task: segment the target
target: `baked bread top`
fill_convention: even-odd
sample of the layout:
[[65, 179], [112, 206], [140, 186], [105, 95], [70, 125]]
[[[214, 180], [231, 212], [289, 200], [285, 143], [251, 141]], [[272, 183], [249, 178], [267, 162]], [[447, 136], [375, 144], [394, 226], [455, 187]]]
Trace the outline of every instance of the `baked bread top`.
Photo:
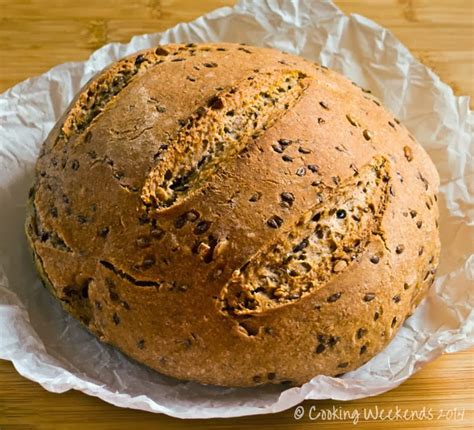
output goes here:
[[337, 73], [303, 59], [273, 50], [233, 44], [188, 45], [162, 45], [119, 61], [87, 82], [44, 143], [36, 167], [36, 179], [30, 195], [27, 235], [42, 279], [64, 307], [103, 341], [115, 345], [131, 357], [167, 375], [216, 385], [247, 386], [265, 383], [301, 384], [317, 374], [337, 375], [358, 367], [383, 349], [432, 284], [439, 253], [437, 194], [439, 178], [430, 158], [402, 124], [370, 94]]

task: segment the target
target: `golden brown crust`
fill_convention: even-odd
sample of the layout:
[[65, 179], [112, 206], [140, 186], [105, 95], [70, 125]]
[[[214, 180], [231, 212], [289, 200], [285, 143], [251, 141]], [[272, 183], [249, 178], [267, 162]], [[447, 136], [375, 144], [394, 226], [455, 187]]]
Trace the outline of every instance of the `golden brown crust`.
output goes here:
[[432, 284], [439, 253], [437, 194], [439, 177], [430, 159], [405, 128], [370, 95], [338, 74], [297, 57], [266, 49], [231, 44], [201, 45], [169, 45], [138, 53], [111, 66], [88, 83], [50, 134], [39, 157], [26, 231], [41, 275], [64, 306], [102, 340], [111, 343], [138, 361], [170, 376], [218, 385], [247, 386], [265, 383], [301, 384], [317, 374], [336, 375], [357, 368], [384, 348]]

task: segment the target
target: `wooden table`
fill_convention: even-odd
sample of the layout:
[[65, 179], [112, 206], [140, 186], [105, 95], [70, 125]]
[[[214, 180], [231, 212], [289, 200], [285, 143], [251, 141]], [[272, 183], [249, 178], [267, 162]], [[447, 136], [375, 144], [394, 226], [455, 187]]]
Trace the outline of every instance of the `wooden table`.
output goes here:
[[[38, 385], [19, 376], [9, 362], [0, 361], [0, 430], [37, 429], [141, 429], [156, 428], [182, 429], [188, 426], [197, 429], [261, 429], [304, 428], [337, 429], [354, 427], [351, 418], [367, 409], [374, 411], [382, 409], [426, 411], [427, 419], [407, 421], [382, 421], [358, 422], [361, 428], [419, 428], [456, 428], [465, 429], [474, 427], [474, 360], [472, 350], [440, 357], [394, 391], [375, 397], [350, 402], [304, 401], [305, 417], [299, 420], [294, 419], [295, 408], [279, 414], [223, 420], [183, 421], [160, 415], [118, 408], [78, 392], [70, 392], [59, 395], [47, 392]], [[233, 5], [233, 0], [82, 0], [0, 0], [0, 92], [30, 76], [40, 74], [59, 63], [86, 59], [91, 51], [110, 41], [128, 41], [132, 35], [164, 30], [181, 21], [188, 21], [217, 7]], [[474, 2], [470, 0], [345, 0], [335, 2], [347, 13], [360, 13], [392, 30], [399, 39], [407, 45], [418, 58], [431, 68], [460, 95], [474, 95], [474, 9]], [[308, 415], [312, 406], [312, 418], [322, 411], [335, 411], [340, 414], [332, 419], [311, 420]], [[429, 419], [430, 407], [433, 418]]]

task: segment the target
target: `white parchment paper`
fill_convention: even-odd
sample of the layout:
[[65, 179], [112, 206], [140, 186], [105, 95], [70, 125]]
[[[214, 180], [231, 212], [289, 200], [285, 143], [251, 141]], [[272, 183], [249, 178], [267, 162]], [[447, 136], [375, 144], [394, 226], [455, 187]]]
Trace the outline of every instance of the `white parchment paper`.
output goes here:
[[[454, 352], [474, 345], [473, 282], [474, 274], [473, 231], [474, 220], [473, 197], [474, 185], [472, 132], [474, 122], [467, 97], [459, 97], [431, 71], [418, 62], [392, 34], [366, 18], [356, 15], [346, 16], [329, 1], [305, 0], [244, 0], [233, 8], [221, 8], [188, 24], [181, 24], [163, 33], [134, 37], [129, 44], [109, 44], [98, 50], [85, 62], [63, 64], [38, 77], [26, 80], [0, 95], [0, 358], [11, 360], [19, 373], [54, 392], [77, 389], [116, 405], [162, 413], [183, 418], [227, 417], [278, 412], [307, 399], [327, 399], [349, 400], [378, 394], [397, 386], [428, 362], [445, 352]], [[278, 386], [247, 389], [227, 389], [182, 382], [161, 375], [131, 361], [113, 348], [100, 343], [61, 309], [39, 282], [29, 255], [23, 231], [27, 191], [32, 180], [34, 164], [41, 145], [51, 128], [80, 88], [90, 77], [113, 61], [141, 49], [169, 42], [206, 42], [231, 41], [277, 48], [309, 58], [341, 72], [365, 88], [369, 88], [403, 121], [431, 155], [441, 175], [440, 218], [442, 255], [437, 279], [428, 296], [386, 349], [361, 368], [338, 378], [318, 376], [302, 387], [287, 389]]]

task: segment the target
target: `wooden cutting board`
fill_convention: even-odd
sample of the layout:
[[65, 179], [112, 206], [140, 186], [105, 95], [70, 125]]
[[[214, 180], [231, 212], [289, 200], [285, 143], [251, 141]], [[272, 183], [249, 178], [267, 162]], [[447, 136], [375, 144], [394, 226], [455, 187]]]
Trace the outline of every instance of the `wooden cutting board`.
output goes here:
[[[264, 429], [303, 428], [337, 429], [358, 427], [366, 429], [393, 428], [405, 429], [414, 428], [474, 428], [474, 350], [440, 357], [398, 388], [382, 395], [351, 402], [307, 401], [303, 403], [304, 416], [296, 420], [302, 410], [294, 408], [279, 414], [221, 420], [178, 420], [166, 416], [119, 408], [78, 392], [53, 394], [20, 376], [9, 362], [0, 361], [0, 430], [37, 429], [159, 429]], [[165, 30], [179, 22], [191, 20], [218, 7], [234, 5], [233, 0], [82, 0], [0, 0], [0, 92], [31, 76], [39, 74], [60, 63], [86, 59], [91, 52], [106, 43], [114, 41], [127, 42], [133, 35]], [[460, 95], [474, 95], [474, 0], [345, 0], [335, 2], [347, 13], [358, 13], [376, 21], [393, 32], [424, 63], [431, 68]]]

